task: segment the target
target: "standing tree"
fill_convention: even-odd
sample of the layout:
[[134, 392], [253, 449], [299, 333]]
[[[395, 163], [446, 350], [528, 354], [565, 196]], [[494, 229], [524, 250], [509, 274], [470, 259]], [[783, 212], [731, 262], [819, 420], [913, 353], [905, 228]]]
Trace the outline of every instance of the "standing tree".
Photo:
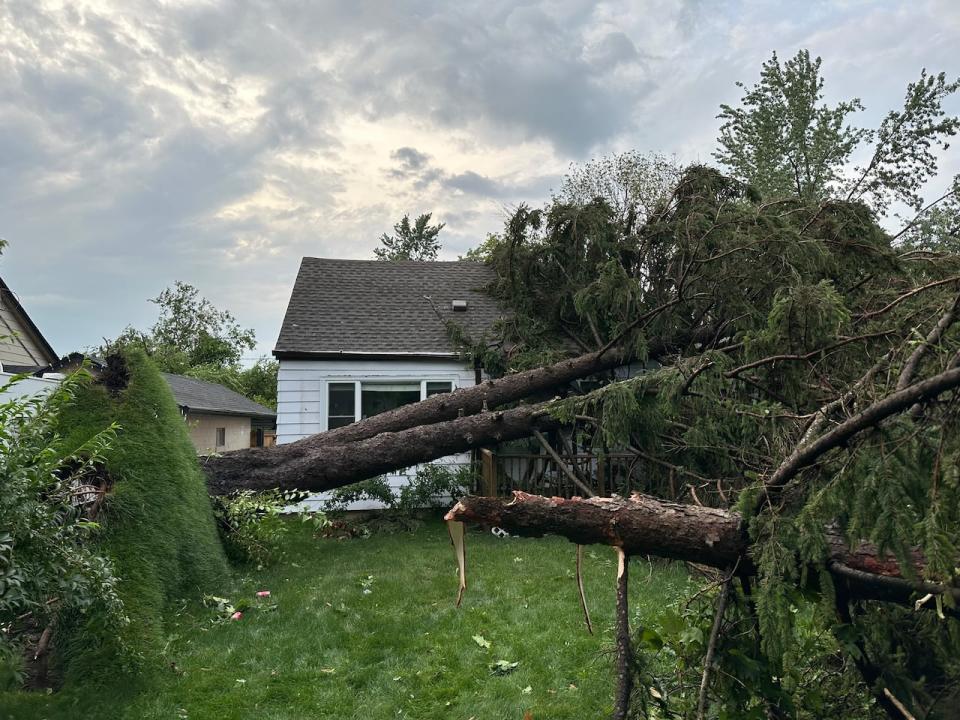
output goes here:
[[244, 368], [241, 363], [243, 353], [256, 347], [255, 331], [240, 326], [230, 311], [218, 309], [192, 285], [179, 281], [149, 301], [160, 307], [160, 315], [148, 333], [127, 327], [116, 340], [106, 342], [99, 352], [108, 353], [128, 344], [142, 347], [151, 357], [161, 371], [189, 376], [222, 384], [262, 404], [273, 407], [276, 402], [276, 379], [278, 364], [274, 361], [262, 357], [252, 367]]
[[427, 213], [419, 216], [411, 227], [409, 216], [405, 214], [401, 221], [394, 225], [394, 236], [384, 233], [380, 240], [383, 246], [373, 250], [378, 260], [406, 260], [429, 261], [436, 260], [440, 247], [440, 242], [437, 237], [445, 224], [429, 225], [432, 213]]
[[[803, 50], [782, 65], [776, 54], [761, 66], [760, 82], [745, 92], [739, 108], [724, 104], [718, 117], [724, 121], [720, 131], [719, 150], [713, 156], [737, 177], [749, 183], [764, 196], [772, 199], [792, 196], [814, 201], [826, 196], [832, 185], [838, 182], [853, 150], [866, 138], [867, 131], [847, 125], [848, 116], [864, 108], [858, 98], [842, 102], [833, 107], [822, 103], [824, 81], [820, 74], [821, 58], [811, 59], [809, 51]], [[744, 83], [737, 82], [737, 87], [746, 88]]]
[[[864, 108], [857, 98], [830, 106], [822, 102], [824, 81], [820, 74], [821, 58], [811, 59], [809, 51], [803, 50], [782, 65], [775, 53], [762, 67], [759, 82], [745, 92], [738, 107], [722, 104], [719, 118], [723, 120], [714, 157], [738, 178], [748, 183], [768, 201], [794, 197], [812, 203], [829, 197], [867, 201], [878, 214], [886, 213], [893, 202], [900, 202], [918, 212], [924, 204], [919, 190], [937, 173], [936, 150], [948, 148], [948, 139], [960, 130], [960, 119], [944, 115], [941, 102], [960, 88], [960, 81], [948, 82], [944, 73], [929, 75], [924, 69], [919, 80], [908, 86], [902, 110], [890, 111], [877, 129], [859, 128], [848, 123], [849, 116]], [[867, 163], [861, 167], [850, 167], [851, 154], [864, 144], [874, 146]]]

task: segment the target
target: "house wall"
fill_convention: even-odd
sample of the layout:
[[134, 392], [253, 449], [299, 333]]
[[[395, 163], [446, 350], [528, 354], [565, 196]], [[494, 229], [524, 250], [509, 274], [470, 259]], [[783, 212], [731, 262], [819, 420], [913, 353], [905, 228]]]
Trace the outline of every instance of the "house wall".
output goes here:
[[32, 333], [23, 325], [19, 316], [0, 293], [0, 363], [16, 365], [39, 366], [46, 366], [50, 361], [45, 352], [32, 337]]
[[[280, 360], [278, 373], [277, 444], [285, 444], [327, 429], [327, 385], [331, 382], [410, 380], [452, 381], [455, 388], [474, 386], [474, 369], [455, 359], [412, 359], [408, 360]], [[395, 490], [407, 484], [417, 471], [414, 467], [386, 475], [387, 481]], [[433, 462], [449, 465], [469, 464], [470, 454], [464, 453], [439, 459]], [[312, 496], [306, 503], [307, 507], [318, 508], [330, 496], [327, 492]], [[379, 509], [381, 505], [362, 500], [349, 506], [349, 510]]]
[[35, 394], [45, 394], [56, 388], [61, 380], [50, 378], [27, 377], [22, 379], [15, 385], [5, 390], [3, 389], [14, 375], [7, 372], [0, 372], [0, 402], [17, 397]]
[[[215, 452], [222, 452], [250, 447], [251, 421], [249, 417], [195, 413], [187, 412], [186, 420], [190, 437], [199, 454], [209, 454]], [[216, 428], [225, 428], [225, 445], [217, 447], [216, 442]]]

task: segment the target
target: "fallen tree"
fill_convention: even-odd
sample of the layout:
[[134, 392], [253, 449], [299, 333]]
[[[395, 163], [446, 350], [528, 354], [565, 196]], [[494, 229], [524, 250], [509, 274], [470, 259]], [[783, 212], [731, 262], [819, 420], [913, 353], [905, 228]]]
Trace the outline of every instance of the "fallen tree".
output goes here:
[[[211, 492], [284, 488], [320, 492], [443, 456], [564, 427], [558, 452], [541, 440], [550, 457], [562, 467], [567, 457], [624, 448], [637, 459], [604, 486], [624, 496], [639, 484], [646, 495], [634, 500], [466, 499], [450, 516], [498, 525], [518, 534], [560, 533], [579, 543], [598, 542], [616, 546], [624, 554], [651, 554], [698, 562], [738, 574], [745, 584], [718, 606], [710, 643], [724, 637], [723, 615], [736, 614], [763, 641], [743, 651], [753, 659], [768, 653], [763, 677], [781, 676], [794, 659], [787, 654], [798, 591], [818, 575], [837, 588], [837, 610], [821, 605], [811, 612], [819, 622], [848, 626], [864, 681], [878, 687], [876, 667], [896, 667], [902, 678], [917, 676], [894, 649], [918, 637], [915, 614], [926, 619], [924, 640], [941, 654], [922, 671], [953, 677], [953, 652], [929, 621], [933, 613], [903, 613], [913, 601], [951, 615], [960, 502], [957, 473], [960, 408], [952, 391], [960, 386], [956, 256], [901, 256], [864, 206], [843, 202], [758, 201], [745, 186], [704, 168], [695, 168], [640, 229], [619, 227], [602, 201], [554, 205], [543, 212], [520, 209], [501, 238], [487, 246], [498, 280], [497, 293], [516, 314], [501, 340], [524, 355], [518, 364], [529, 367], [561, 350], [550, 338], [571, 338], [588, 353], [578, 358], [493, 380], [279, 447], [238, 451], [204, 461]], [[637, 377], [626, 379], [606, 373], [630, 357], [658, 359]], [[897, 639], [866, 637], [877, 625], [859, 621], [865, 606], [883, 616], [880, 625]], [[900, 686], [896, 693], [911, 707], [929, 707], [933, 700]], [[687, 494], [715, 509], [669, 503]], [[778, 702], [776, 688], [755, 691], [764, 703]], [[584, 468], [569, 467], [565, 475], [580, 478]], [[843, 540], [871, 539], [851, 549]], [[742, 518], [728, 508], [749, 508]]]
[[[534, 418], [543, 416], [543, 404], [504, 415], [486, 412], [527, 398], [562, 392], [571, 382], [617, 368], [629, 361], [633, 354], [621, 347], [611, 346], [545, 366], [486, 381], [373, 416], [351, 424], [275, 447], [243, 449], [205, 458], [204, 467], [213, 494], [223, 494], [232, 490], [280, 488], [322, 492], [381, 473], [481, 446], [532, 435]], [[660, 359], [686, 344], [705, 341], [717, 333], [713, 327], [704, 326], [695, 331], [679, 331], [647, 348], [646, 359]], [[467, 419], [478, 413], [483, 416], [476, 421]], [[541, 420], [540, 430], [551, 424]], [[427, 429], [448, 422], [454, 424]]]
[[556, 427], [561, 423], [547, 414], [547, 402], [503, 411], [484, 412], [471, 416], [379, 435], [349, 443], [320, 443], [322, 435], [314, 436], [313, 444], [293, 444], [272, 448], [258, 448], [227, 453], [206, 459], [205, 467], [210, 493], [220, 495], [239, 490], [261, 491], [274, 488], [318, 492], [334, 489], [380, 474], [476, 448], [529, 436], [534, 430]]
[[[670, 502], [640, 494], [625, 498], [549, 498], [515, 491], [512, 498], [468, 496], [460, 499], [445, 516], [446, 520], [497, 527], [512, 534], [527, 537], [562, 536], [579, 545], [602, 544], [618, 548], [628, 556], [650, 555], [705, 565], [741, 576], [753, 576], [757, 572], [751, 556], [751, 542], [742, 516], [734, 511]], [[923, 572], [927, 563], [920, 552], [912, 554], [912, 567], [902, 568], [893, 554], [881, 553], [872, 543], [860, 543], [853, 548], [835, 528], [825, 528], [826, 552], [821, 567], [849, 585], [852, 596], [857, 599], [879, 600], [909, 605], [927, 593], [947, 595], [960, 602], [960, 589], [916, 580]]]

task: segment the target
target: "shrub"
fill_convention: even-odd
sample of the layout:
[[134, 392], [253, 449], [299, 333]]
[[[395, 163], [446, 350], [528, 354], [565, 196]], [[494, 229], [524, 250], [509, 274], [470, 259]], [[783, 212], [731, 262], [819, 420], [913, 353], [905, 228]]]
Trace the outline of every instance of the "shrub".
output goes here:
[[[371, 521], [362, 524], [363, 530], [359, 534], [368, 534], [371, 529], [383, 530], [411, 529], [417, 525], [416, 515], [424, 510], [443, 508], [463, 495], [473, 486], [476, 480], [475, 471], [469, 466], [457, 466], [453, 468], [437, 464], [426, 464], [419, 467], [414, 478], [396, 493], [384, 477], [380, 476], [334, 490], [325, 506], [327, 514], [340, 517], [352, 503], [364, 500], [379, 502], [386, 508]], [[336, 520], [335, 525], [341, 527], [346, 524], [341, 520]]]
[[[289, 507], [304, 499], [305, 493], [275, 490], [258, 493], [246, 490], [234, 493], [229, 496], [217, 498], [214, 502], [214, 510], [223, 543], [229, 558], [236, 562], [254, 562], [260, 567], [282, 557], [281, 543], [290, 525], [282, 516]], [[302, 510], [297, 513], [302, 522], [312, 522], [319, 530], [327, 523], [324, 513], [312, 513]]]
[[104, 467], [114, 482], [97, 519], [102, 526], [96, 549], [111, 560], [117, 579], [117, 592], [131, 621], [124, 633], [124, 644], [135, 654], [136, 666], [124, 661], [131, 656], [103, 629], [102, 620], [96, 616], [73, 613], [62, 618], [56, 637], [58, 655], [67, 681], [88, 683], [117, 677], [117, 670], [160, 665], [165, 634], [165, 617], [186, 598], [197, 597], [226, 580], [228, 567], [218, 533], [204, 479], [183, 418], [164, 379], [144, 353], [134, 350], [124, 355], [129, 378], [127, 385], [112, 392], [100, 384], [89, 383], [79, 389], [76, 401], [62, 412], [58, 425], [66, 447], [79, 448], [87, 438], [115, 424], [122, 428], [112, 446], [103, 453]]
[[[0, 592], [0, 688], [18, 685], [23, 681], [22, 655], [24, 639], [53, 622], [60, 613], [73, 611], [82, 616], [98, 611], [106, 631], [122, 647], [121, 633], [128, 621], [116, 585], [113, 564], [99, 551], [94, 540], [101, 527], [86, 516], [79, 495], [80, 487], [92, 476], [100, 475], [100, 466], [116, 439], [116, 424], [90, 431], [80, 444], [70, 447], [56, 430], [61, 416], [90, 377], [85, 372], [74, 374], [50, 394], [13, 397], [0, 404]], [[0, 389], [13, 395], [24, 376], [16, 376]]]

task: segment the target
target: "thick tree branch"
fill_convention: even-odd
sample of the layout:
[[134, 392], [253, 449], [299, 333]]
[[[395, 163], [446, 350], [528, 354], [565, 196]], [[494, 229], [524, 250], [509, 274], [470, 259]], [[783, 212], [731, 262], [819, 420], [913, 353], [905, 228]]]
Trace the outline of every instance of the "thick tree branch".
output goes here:
[[942, 393], [960, 386], [960, 368], [955, 368], [931, 377], [892, 394], [874, 403], [813, 441], [799, 447], [785, 459], [777, 469], [764, 483], [767, 496], [778, 493], [789, 480], [829, 451], [841, 446], [864, 430], [876, 426], [885, 419], [908, 409], [915, 404], [929, 400]]
[[[549, 498], [515, 491], [512, 498], [464, 497], [446, 514], [446, 519], [500, 527], [513, 534], [530, 537], [558, 535], [578, 544], [604, 544], [622, 549], [628, 555], [644, 554], [708, 565], [741, 576], [749, 576], [757, 572], [750, 556], [752, 547], [741, 516], [736, 512], [664, 501], [648, 496], [636, 494], [629, 498]], [[919, 552], [914, 552], [909, 573], [905, 573], [894, 556], [880, 554], [872, 544], [863, 543], [851, 549], [844, 538], [833, 528], [824, 528], [828, 550], [823, 567], [846, 582], [856, 598], [910, 604], [918, 593], [948, 594], [960, 601], [960, 589], [932, 583], [918, 582], [908, 578], [922, 576], [926, 561]]]
[[902, 390], [909, 386], [916, 371], [925, 355], [931, 347], [939, 343], [944, 334], [955, 321], [957, 312], [960, 307], [960, 297], [959, 295], [952, 305], [931, 330], [921, 343], [915, 348], [905, 363], [897, 382], [896, 390]]

